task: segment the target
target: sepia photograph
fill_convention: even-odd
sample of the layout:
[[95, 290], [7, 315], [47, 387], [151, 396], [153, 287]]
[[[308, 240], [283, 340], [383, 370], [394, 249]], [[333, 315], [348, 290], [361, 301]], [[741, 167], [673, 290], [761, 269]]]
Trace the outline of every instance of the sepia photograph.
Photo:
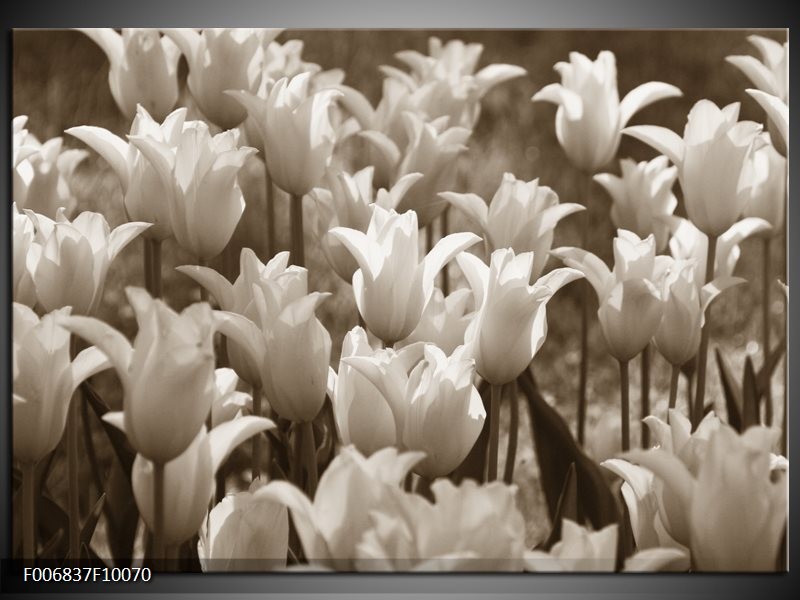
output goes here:
[[11, 368], [11, 554], [41, 577], [65, 577], [62, 567], [98, 567], [116, 581], [145, 581], [162, 573], [393, 572], [643, 573], [784, 572], [788, 569], [788, 132], [789, 110], [788, 29], [423, 29], [82, 28], [14, 30], [11, 35]]

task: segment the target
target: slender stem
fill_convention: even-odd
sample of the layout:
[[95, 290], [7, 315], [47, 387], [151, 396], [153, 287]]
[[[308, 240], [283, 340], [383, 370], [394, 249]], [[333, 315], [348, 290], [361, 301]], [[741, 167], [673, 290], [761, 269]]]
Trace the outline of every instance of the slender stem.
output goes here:
[[426, 253], [429, 253], [433, 246], [434, 240], [433, 221], [425, 227], [426, 239]]
[[[261, 476], [261, 457], [262, 438], [261, 434], [257, 434], [252, 441], [252, 480], [254, 481]], [[258, 417], [262, 416], [262, 395], [260, 387], [253, 385], [253, 394], [252, 398], [253, 406], [253, 415]]]
[[641, 418], [640, 422], [641, 434], [641, 444], [642, 448], [649, 448], [649, 428], [645, 425], [644, 420], [650, 413], [650, 397], [649, 399], [650, 385], [651, 355], [650, 343], [644, 349], [641, 356]]
[[267, 257], [270, 258], [276, 254], [277, 246], [275, 220], [275, 188], [272, 183], [269, 173], [265, 168], [266, 222], [267, 220]]
[[165, 550], [163, 537], [164, 523], [164, 474], [165, 468], [163, 463], [153, 463], [153, 500], [154, 520], [152, 534], [153, 554], [154, 564], [163, 568], [163, 562]]
[[629, 361], [619, 361], [620, 375], [621, 405], [621, 440], [623, 452], [627, 452], [630, 448], [629, 413], [629, 374], [628, 369], [629, 365]]
[[669, 410], [674, 409], [676, 405], [680, 371], [680, 366], [676, 365], [672, 365], [671, 369], [670, 388], [668, 409], [667, 416], [667, 423], [669, 423]]
[[162, 244], [161, 240], [148, 240], [148, 241], [152, 248], [151, 253], [151, 280], [152, 288], [151, 295], [156, 298], [160, 298], [162, 294], [162, 276], [161, 272]]
[[[692, 428], [695, 429], [699, 424], [703, 417], [708, 349], [709, 344], [710, 324], [710, 311], [706, 316], [704, 325], [702, 329], [700, 346], [698, 353], [697, 385], [692, 417]], [[717, 236], [708, 236], [708, 246], [705, 279], [705, 283], [713, 281], [715, 271]]]
[[506, 458], [504, 473], [504, 482], [509, 485], [513, 483], [513, 479], [518, 441], [519, 419], [519, 402], [517, 390], [517, 382], [515, 378], [509, 387], [510, 415], [510, 422], [509, 437]]
[[[762, 307], [762, 327], [764, 364], [766, 364], [769, 356], [771, 344], [770, 337], [770, 289], [772, 281], [771, 274], [771, 237], [766, 235], [763, 239]], [[772, 379], [770, 376], [766, 382], [764, 399], [765, 409], [765, 423], [768, 427], [772, 425], [773, 420]]]
[[152, 272], [152, 246], [148, 238], [142, 237], [143, 251], [143, 270], [146, 290], [152, 295], [153, 291]]
[[[442, 278], [442, 292], [445, 297], [449, 295], [450, 288], [449, 273], [449, 263], [445, 263], [441, 270]], [[447, 236], [449, 232], [449, 206], [447, 206], [441, 216], [441, 237], [443, 238]]]
[[292, 264], [303, 267], [305, 266], [305, 255], [304, 250], [302, 196], [292, 195], [290, 201], [291, 235], [292, 240], [291, 259]]
[[36, 558], [36, 537], [35, 516], [36, 496], [35, 492], [36, 478], [35, 471], [36, 463], [22, 463], [22, 519], [23, 553], [22, 558], [33, 564]]
[[[80, 513], [79, 448], [78, 440], [79, 418], [79, 405], [82, 399], [81, 387], [78, 387], [71, 400], [68, 411], [67, 426], [67, 444], [68, 478], [69, 483], [68, 490], [69, 523], [69, 552], [70, 560], [77, 562], [80, 558], [80, 543], [81, 521]], [[76, 357], [78, 350], [78, 338], [74, 335], [71, 339], [71, 357]]]
[[[198, 284], [200, 293], [200, 302], [207, 302], [209, 298], [208, 290], [202, 285]], [[207, 262], [204, 258], [198, 257], [197, 260], [197, 264], [202, 267], [207, 266]]]
[[[587, 405], [588, 365], [588, 351], [589, 301], [592, 290], [587, 280], [582, 283], [583, 289], [580, 297], [581, 311], [580, 359], [578, 397], [577, 424], [577, 436], [579, 445], [583, 446], [585, 441], [585, 425]], [[585, 207], [582, 223], [582, 249], [591, 251], [589, 240], [591, 219], [590, 214], [592, 205], [589, 201], [589, 195], [593, 179], [591, 175], [583, 175], [585, 182], [585, 190], [582, 201]]]
[[301, 425], [298, 423], [294, 425], [293, 449], [291, 454], [290, 467], [290, 478], [299, 489], [304, 489], [302, 459], [302, 433], [303, 433]]
[[307, 494], [309, 498], [313, 498], [316, 490], [318, 479], [318, 471], [316, 457], [316, 446], [314, 437], [313, 424], [310, 420], [302, 424], [302, 434], [304, 445], [304, 459], [308, 485]]
[[498, 448], [499, 444], [500, 407], [502, 399], [502, 386], [493, 384], [491, 386], [490, 413], [490, 433], [488, 450], [487, 471], [487, 481], [493, 481], [497, 479]]

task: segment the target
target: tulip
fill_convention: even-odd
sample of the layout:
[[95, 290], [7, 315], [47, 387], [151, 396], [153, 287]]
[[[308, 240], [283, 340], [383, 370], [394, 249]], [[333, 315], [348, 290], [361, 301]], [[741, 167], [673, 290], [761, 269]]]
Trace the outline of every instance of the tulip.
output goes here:
[[328, 170], [323, 179], [323, 187], [316, 187], [309, 194], [316, 204], [317, 212], [317, 226], [316, 235], [323, 253], [329, 264], [341, 278], [350, 283], [359, 265], [344, 245], [334, 236], [328, 232], [335, 227], [345, 227], [366, 233], [371, 219], [371, 204], [375, 202], [384, 208], [392, 208], [397, 206], [406, 192], [422, 175], [417, 173], [405, 175], [389, 190], [381, 188], [373, 199], [373, 179], [374, 167], [367, 167], [351, 175], [343, 171]]
[[667, 156], [677, 167], [687, 212], [690, 219], [701, 231], [710, 237], [717, 238], [737, 221], [751, 193], [753, 179], [748, 166], [753, 151], [756, 147], [761, 126], [751, 121], [737, 122], [740, 104], [734, 103], [720, 109], [712, 101], [702, 100], [695, 104], [689, 114], [683, 138], [666, 128], [655, 126], [637, 126], [625, 128], [623, 132], [646, 143]]
[[471, 287], [479, 311], [468, 327], [465, 336], [470, 355], [475, 358], [477, 372], [490, 383], [497, 386], [513, 381], [526, 369], [544, 342], [547, 335], [546, 304], [562, 286], [582, 276], [578, 270], [565, 268], [556, 269], [529, 285], [534, 258], [532, 251], [516, 255], [512, 249], [499, 249], [492, 253], [489, 267], [478, 258], [466, 253], [459, 254], [457, 260]]
[[288, 511], [284, 505], [269, 499], [256, 497], [253, 490], [227, 496], [212, 509], [208, 517], [208, 525], [203, 522], [198, 543], [198, 554], [203, 571], [240, 571], [269, 570], [285, 567], [288, 549], [289, 527]]
[[529, 182], [516, 179], [512, 173], [505, 173], [488, 207], [483, 199], [475, 194], [440, 193], [440, 196], [464, 212], [468, 219], [480, 228], [486, 240], [489, 252], [502, 248], [512, 248], [516, 254], [532, 251], [534, 255], [534, 265], [532, 271], [532, 280], [538, 279], [544, 269], [553, 240], [554, 228], [560, 220], [568, 215], [585, 209], [581, 205], [572, 203], [559, 204], [558, 196], [551, 188], [539, 185], [537, 178]]
[[224, 93], [228, 90], [244, 90], [255, 92], [261, 80], [264, 54], [263, 47], [280, 34], [281, 29], [261, 29], [243, 28], [223, 29], [207, 28], [199, 32], [186, 28], [163, 29], [165, 34], [175, 42], [186, 58], [189, 66], [188, 87], [200, 110], [212, 122], [223, 129], [231, 129], [239, 125], [247, 115], [244, 109], [234, 100]]
[[471, 309], [472, 292], [467, 289], [458, 289], [452, 292], [445, 298], [443, 292], [438, 288], [434, 288], [433, 293], [421, 316], [419, 324], [409, 336], [399, 344], [404, 346], [416, 342], [426, 342], [433, 343], [448, 355], [452, 354], [457, 347], [464, 344], [466, 330], [474, 315]]
[[320, 182], [325, 171], [330, 162], [335, 141], [335, 133], [328, 113], [332, 103], [341, 93], [330, 88], [312, 94], [310, 89], [311, 73], [305, 72], [290, 79], [284, 78], [273, 85], [264, 99], [245, 89], [231, 88], [230, 97], [241, 105], [254, 120], [265, 146], [265, 162], [271, 179], [277, 186], [297, 198], [301, 198]]
[[632, 231], [642, 238], [652, 233], [656, 239], [656, 252], [663, 252], [669, 236], [669, 228], [663, 217], [671, 216], [677, 206], [677, 200], [671, 189], [677, 176], [677, 167], [668, 167], [668, 158], [662, 155], [652, 160], [636, 163], [630, 159], [620, 160], [621, 178], [607, 173], [595, 175], [594, 179], [607, 191], [612, 200], [611, 218], [616, 228]]
[[730, 427], [721, 425], [707, 437], [703, 454], [694, 457], [694, 470], [675, 455], [661, 449], [629, 453], [629, 458], [651, 470], [671, 495], [671, 514], [680, 513], [683, 537], [691, 551], [693, 568], [699, 571], [775, 571], [787, 519], [787, 479], [784, 472], [774, 470], [770, 450], [777, 440], [779, 431], [756, 426], [739, 435]]
[[208, 415], [217, 393], [214, 375], [213, 335], [215, 326], [208, 303], [193, 304], [178, 314], [160, 300], [154, 299], [142, 288], [128, 287], [125, 292], [137, 319], [139, 331], [132, 346], [124, 336], [102, 321], [88, 317], [66, 317], [58, 320], [64, 328], [90, 341], [106, 354], [120, 377], [124, 391], [123, 412], [113, 415], [114, 422], [124, 422], [124, 429], [134, 449], [145, 458], [159, 464], [167, 463], [185, 451], [197, 436]]
[[403, 449], [423, 451], [427, 456], [413, 468], [419, 475], [431, 479], [449, 474], [462, 462], [474, 445], [482, 429], [486, 414], [479, 394], [472, 383], [474, 372], [474, 361], [466, 356], [464, 347], [460, 347], [449, 357], [433, 344], [424, 344], [423, 359], [408, 373], [398, 367], [419, 351], [410, 346], [398, 361], [386, 360], [384, 356], [350, 356], [342, 359], [343, 363], [361, 373], [380, 391], [392, 411], [396, 428], [396, 439]]
[[245, 413], [252, 411], [253, 400], [251, 395], [236, 390], [239, 380], [234, 370], [229, 368], [217, 368], [214, 376], [217, 393], [212, 403], [211, 410], [211, 424], [213, 428], [220, 424], [233, 420], [240, 412]]
[[97, 44], [107, 56], [110, 64], [108, 80], [112, 95], [120, 110], [127, 119], [132, 119], [136, 113], [139, 104], [160, 120], [166, 117], [178, 101], [178, 63], [180, 52], [177, 46], [167, 37], [162, 37], [156, 29], [122, 29], [121, 35], [111, 28], [94, 28], [92, 29], [79, 29]]
[[199, 120], [184, 123], [176, 145], [172, 146], [149, 136], [131, 136], [131, 141], [150, 162], [158, 174], [167, 193], [169, 218], [176, 241], [187, 250], [205, 261], [218, 255], [228, 243], [244, 211], [244, 198], [236, 178], [247, 157], [256, 151], [251, 147], [238, 147], [239, 130], [231, 130], [212, 136], [207, 125]]
[[38, 252], [41, 248], [34, 244], [35, 234], [34, 224], [30, 217], [26, 214], [18, 212], [16, 204], [12, 202], [13, 228], [13, 252], [12, 279], [13, 301], [19, 303], [24, 304], [32, 308], [36, 303], [36, 291], [31, 272], [28, 268], [27, 263], [32, 252]]
[[74, 211], [77, 201], [68, 182], [76, 168], [88, 155], [84, 150], [63, 150], [63, 141], [61, 137], [52, 138], [43, 144], [23, 127], [28, 117], [17, 117], [14, 121], [14, 153], [13, 162], [14, 172], [13, 199], [20, 208], [40, 213], [52, 219], [62, 207], [69, 215]]
[[[112, 168], [120, 181], [123, 197], [124, 209], [128, 220], [142, 221], [154, 224], [144, 234], [144, 238], [160, 241], [172, 236], [172, 226], [170, 222], [169, 197], [172, 187], [164, 184], [157, 170], [133, 143], [129, 143], [106, 129], [93, 126], [80, 126], [67, 129], [66, 133], [79, 139], [97, 152]], [[186, 117], [186, 108], [179, 108], [165, 117], [162, 124], [153, 119], [144, 107], [139, 106], [132, 124], [129, 138], [146, 137], [174, 148], [179, 144]]]
[[28, 307], [15, 302], [13, 308], [13, 442], [14, 458], [23, 463], [36, 463], [55, 449], [64, 433], [71, 396], [82, 382], [110, 365], [104, 354], [94, 346], [80, 352], [74, 359], [70, 358], [70, 334], [56, 323], [71, 312], [69, 307], [58, 309], [40, 318]]
[[390, 504], [370, 513], [372, 526], [362, 537], [356, 549], [358, 557], [355, 568], [362, 570], [452, 570], [511, 571], [521, 569], [525, 552], [524, 534], [525, 521], [516, 503], [517, 488], [497, 482], [481, 485], [471, 480], [464, 480], [458, 487], [446, 479], [439, 479], [430, 486], [435, 499], [433, 503], [416, 494], [397, 494], [397, 507]]
[[351, 228], [337, 227], [329, 232], [348, 249], [360, 267], [353, 275], [352, 284], [357, 307], [368, 328], [388, 346], [409, 336], [418, 325], [424, 309], [433, 292], [435, 277], [444, 265], [460, 252], [480, 240], [476, 235], [466, 232], [451, 234], [441, 239], [420, 262], [419, 257], [417, 216], [413, 210], [401, 215], [374, 204], [371, 220], [366, 233]]
[[621, 132], [633, 115], [647, 105], [662, 99], [682, 96], [682, 92], [675, 86], [660, 82], [649, 82], [632, 89], [620, 102], [617, 87], [616, 59], [611, 51], [601, 51], [594, 62], [579, 52], [570, 52], [570, 62], [558, 62], [554, 68], [561, 77], [561, 84], [548, 84], [532, 97], [532, 101], [546, 101], [557, 105], [556, 122], [556, 134], [570, 161], [584, 172], [594, 173], [611, 161], [617, 153]]
[[[751, 189], [751, 194], [744, 208], [742, 215], [746, 217], [758, 217], [768, 222], [772, 228], [768, 233], [774, 237], [778, 235], [783, 227], [785, 214], [787, 175], [787, 161], [775, 148], [770, 142], [766, 144], [753, 152], [752, 158], [754, 183]], [[768, 142], [770, 139], [768, 134], [763, 134]]]
[[[248, 415], [220, 425], [207, 432], [203, 424], [182, 452], [163, 466], [163, 511], [164, 519], [160, 530], [156, 527], [155, 486], [156, 468], [153, 462], [140, 453], [134, 461], [131, 476], [134, 497], [141, 516], [152, 532], [159, 534], [167, 545], [179, 544], [195, 535], [203, 524], [215, 486], [215, 474], [234, 448], [250, 437], [276, 426], [271, 420]], [[124, 429], [130, 438], [127, 423]]]
[[35, 244], [40, 247], [28, 254], [27, 266], [31, 273], [36, 290], [36, 298], [45, 311], [51, 311], [64, 306], [71, 306], [73, 314], [85, 315], [92, 314], [97, 308], [101, 300], [109, 266], [124, 248], [140, 233], [150, 226], [146, 223], [134, 222], [121, 225], [112, 231], [102, 214], [86, 211], [82, 212], [71, 223], [60, 209], [54, 222], [47, 217], [29, 211], [28, 216], [35, 224], [37, 231]]
[[767, 116], [770, 129], [774, 134], [774, 144], [776, 148], [782, 156], [787, 157], [788, 153], [789, 131], [789, 110], [787, 102], [776, 96], [754, 89], [747, 89], [746, 91], [764, 110]]
[[437, 199], [437, 194], [446, 190], [452, 186], [457, 163], [457, 158], [466, 148], [466, 142], [471, 134], [471, 130], [461, 127], [449, 126], [448, 117], [441, 117], [428, 123], [421, 117], [413, 112], [407, 111], [402, 114], [408, 141], [405, 151], [384, 134], [377, 132], [364, 133], [365, 138], [379, 151], [385, 164], [391, 165], [392, 174], [391, 183], [396, 182], [409, 173], [421, 173], [422, 177], [403, 197], [394, 208], [400, 213], [412, 210], [417, 213], [420, 227], [426, 226], [446, 208], [447, 202], [442, 199]]
[[358, 556], [356, 548], [364, 533], [371, 528], [370, 512], [385, 508], [395, 496], [401, 493], [400, 486], [409, 471], [423, 456], [418, 452], [399, 453], [395, 448], [385, 448], [366, 458], [351, 446], [345, 446], [333, 460], [323, 474], [312, 500], [291, 483], [275, 480], [255, 492], [255, 496], [276, 500], [288, 506], [306, 558], [312, 565], [327, 566], [340, 570], [352, 570]]

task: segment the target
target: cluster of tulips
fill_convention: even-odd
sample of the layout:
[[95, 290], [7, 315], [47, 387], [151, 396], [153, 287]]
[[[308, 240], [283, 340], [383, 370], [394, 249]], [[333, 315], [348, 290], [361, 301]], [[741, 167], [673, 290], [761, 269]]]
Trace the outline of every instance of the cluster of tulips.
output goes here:
[[[76, 210], [69, 180], [88, 150], [63, 150], [61, 137], [41, 143], [26, 130], [26, 116], [13, 120], [13, 432], [20, 558], [144, 562], [169, 569], [173, 559], [195, 560], [204, 570], [300, 568], [347, 570], [778, 570], [787, 521], [787, 462], [769, 391], [770, 367], [749, 378], [759, 393], [730, 379], [727, 423], [709, 409], [722, 399], [705, 400], [710, 335], [708, 307], [717, 295], [744, 281], [733, 274], [744, 237], [761, 235], [766, 249], [783, 228], [787, 186], [788, 46], [754, 35], [750, 39], [761, 55], [728, 58], [759, 88], [746, 90], [764, 109], [767, 126], [739, 119], [739, 105], [699, 100], [688, 115], [683, 137], [661, 126], [627, 125], [644, 105], [682, 95], [670, 83], [646, 82], [619, 99], [614, 54], [604, 50], [594, 60], [575, 52], [554, 67], [562, 81], [545, 86], [531, 100], [554, 103], [557, 139], [587, 187], [597, 182], [612, 199], [614, 265], [610, 268], [587, 247], [590, 203], [561, 203], [555, 189], [505, 173], [492, 199], [454, 191], [458, 157], [469, 145], [485, 93], [527, 73], [520, 67], [496, 63], [479, 69], [482, 45], [431, 38], [427, 54], [411, 50], [396, 54], [405, 69], [384, 65], [382, 95], [377, 106], [343, 82], [344, 73], [303, 61], [298, 41], [276, 42], [280, 29], [104, 30], [82, 30], [108, 55], [110, 93], [132, 125], [124, 137], [88, 124], [65, 130], [107, 162], [118, 179], [128, 222], [112, 229], [102, 214]], [[547, 305], [563, 286], [584, 278], [598, 296], [597, 320], [609, 353], [620, 363], [621, 423], [613, 457], [598, 463], [584, 449], [588, 370], [589, 285], [582, 302], [577, 438], [538, 392], [531, 366], [548, 333]], [[106, 513], [111, 537], [110, 498], [102, 496], [88, 516], [82, 513], [80, 426], [88, 404], [98, 415], [136, 504], [132, 519], [144, 522], [136, 556], [99, 556], [97, 521]], [[552, 531], [546, 539], [529, 542], [514, 480], [521, 398], [531, 406], [540, 465]], [[265, 163], [266, 262], [244, 247], [234, 282], [207, 265], [227, 249], [248, 202], [239, 181], [247, 160]], [[654, 349], [673, 367], [667, 413], [655, 415], [642, 403], [642, 447], [630, 449], [629, 361]], [[346, 333], [339, 358], [316, 311], [331, 294], [310, 290], [304, 248], [309, 240], [353, 295], [358, 314], [340, 317], [359, 324]], [[97, 317], [107, 275], [120, 251], [141, 237], [143, 285], [124, 288], [139, 329], [133, 341]], [[200, 286], [200, 300], [177, 313], [162, 297], [162, 242], [170, 237], [197, 261], [177, 268], [187, 285]], [[63, 437], [68, 489], [64, 528], [55, 534], [44, 521], [47, 469]], [[647, 162], [620, 161], [620, 175], [611, 174], [622, 134], [643, 141], [659, 154]], [[584, 247], [552, 247], [558, 221], [583, 210]], [[111, 410], [90, 382], [102, 370], [113, 370], [123, 391], [121, 411]], [[289, 197], [292, 251], [277, 251], [275, 216], [278, 195]], [[472, 231], [448, 232], [451, 213], [463, 214]], [[177, 64], [182, 54], [188, 65], [187, 92], [181, 96]], [[233, 453], [246, 458], [231, 475], [219, 477]], [[681, 371], [692, 376], [686, 399], [677, 392]], [[677, 179], [687, 219], [675, 216]], [[501, 403], [509, 402], [511, 426], [501, 428]]]

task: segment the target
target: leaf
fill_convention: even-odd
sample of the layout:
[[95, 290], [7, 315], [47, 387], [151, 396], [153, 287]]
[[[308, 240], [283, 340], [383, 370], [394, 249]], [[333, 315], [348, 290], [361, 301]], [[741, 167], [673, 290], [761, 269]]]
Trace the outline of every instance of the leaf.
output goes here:
[[773, 374], [775, 369], [779, 363], [786, 349], [786, 341], [784, 336], [767, 357], [761, 368], [758, 372], [756, 378], [756, 384], [759, 397], [765, 396]]
[[106, 491], [106, 500], [104, 504], [105, 521], [108, 533], [107, 540], [111, 553], [114, 558], [114, 566], [121, 567], [130, 566], [134, 552], [134, 547], [139, 519], [139, 512], [133, 496], [129, 474], [124, 472], [121, 464], [117, 461], [112, 461], [109, 474], [104, 487]]
[[82, 527], [80, 534], [80, 542], [89, 546], [105, 504], [106, 495], [103, 493], [94, 505]]
[[116, 427], [105, 421], [102, 417], [111, 410], [88, 382], [83, 382], [82, 389], [85, 397], [96, 414], [123, 469], [129, 479], [136, 454], [130, 445], [125, 434]]
[[575, 466], [577, 487], [581, 490], [578, 500], [578, 511], [589, 520], [596, 531], [612, 523], [618, 523], [622, 517], [618, 504], [605, 478], [604, 470], [581, 450], [573, 438], [569, 428], [560, 415], [546, 402], [537, 389], [532, 373], [529, 368], [518, 379], [519, 386], [528, 399], [535, 448], [540, 470], [540, 480], [547, 504], [551, 521], [555, 519], [558, 508], [558, 501], [572, 464]]
[[109, 565], [90, 548], [87, 544], [83, 543], [81, 546], [80, 555], [81, 560], [80, 562], [81, 566], [102, 567], [109, 567]]
[[728, 418], [728, 422], [738, 433], [742, 433], [743, 429], [742, 424], [742, 403], [741, 392], [732, 377], [728, 366], [719, 349], [716, 347], [715, 352], [721, 382], [725, 399]]
[[748, 356], [745, 361], [744, 374], [742, 385], [742, 431], [746, 430], [750, 427], [760, 423], [760, 396], [758, 392], [755, 373], [751, 358]]
[[65, 511], [53, 500], [49, 496], [41, 495], [38, 500], [36, 516], [39, 539], [50, 540], [60, 531], [64, 532], [59, 545], [54, 549], [54, 553], [57, 559], [66, 555], [67, 548], [69, 525], [69, 517]]
[[457, 485], [465, 479], [472, 479], [476, 481], [483, 481], [485, 468], [485, 464], [489, 438], [489, 412], [489, 401], [490, 385], [484, 380], [477, 386], [487, 414], [486, 421], [475, 443], [470, 451], [463, 461], [450, 475], [450, 479]]
[[577, 479], [575, 467], [575, 463], [571, 463], [559, 498], [555, 516], [550, 534], [541, 549], [548, 552], [561, 538], [561, 528], [563, 519], [569, 519], [578, 523], [578, 510]]
[[66, 534], [64, 530], [59, 529], [48, 541], [44, 543], [42, 549], [39, 554], [40, 558], [45, 559], [54, 559], [61, 555], [57, 553], [59, 547], [66, 544], [65, 538]]

